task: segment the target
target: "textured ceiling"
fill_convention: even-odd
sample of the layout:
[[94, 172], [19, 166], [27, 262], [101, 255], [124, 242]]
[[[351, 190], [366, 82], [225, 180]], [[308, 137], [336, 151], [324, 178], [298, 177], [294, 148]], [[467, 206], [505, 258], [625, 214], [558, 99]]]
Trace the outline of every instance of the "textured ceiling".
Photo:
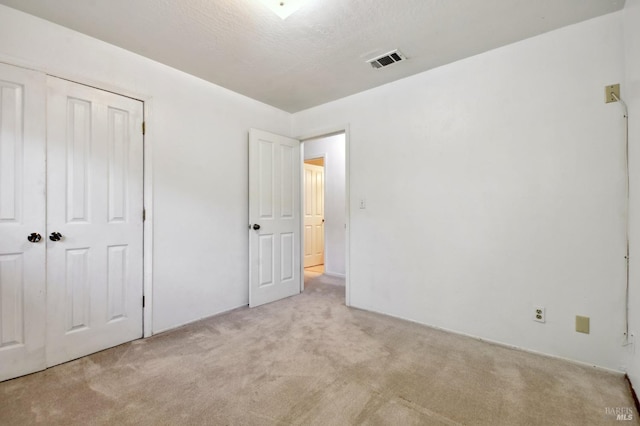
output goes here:
[[[298, 111], [374, 87], [466, 57], [574, 23], [621, 9], [625, 0], [309, 0], [296, 12], [283, 21], [258, 0], [0, 0], [2, 4], [43, 18], [161, 62], [242, 94], [290, 112]], [[365, 59], [399, 48], [410, 60], [378, 70], [372, 69]]]

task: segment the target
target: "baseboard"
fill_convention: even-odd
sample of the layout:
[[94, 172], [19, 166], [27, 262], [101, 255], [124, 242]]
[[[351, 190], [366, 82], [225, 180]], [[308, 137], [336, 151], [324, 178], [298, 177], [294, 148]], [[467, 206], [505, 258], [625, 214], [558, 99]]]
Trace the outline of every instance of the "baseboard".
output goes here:
[[626, 374], [620, 371], [586, 362], [560, 356], [537, 351], [532, 349], [525, 348], [510, 344], [481, 337], [454, 330], [428, 324], [398, 316], [366, 308], [351, 305], [350, 308], [357, 309], [390, 317], [409, 322], [427, 327], [433, 329], [465, 337], [495, 345], [549, 358], [565, 361], [577, 365], [585, 366], [621, 376]]
[[326, 272], [325, 270], [324, 275], [325, 275], [338, 278], [346, 278], [346, 275], [344, 274], [330, 272]]
[[145, 336], [144, 338], [150, 337], [159, 334], [175, 330], [188, 325], [204, 320], [221, 315], [225, 314], [238, 309], [243, 308], [248, 306], [248, 304], [244, 304], [209, 315], [208, 315], [173, 326], [159, 330], [160, 331], [153, 331], [151, 336]]

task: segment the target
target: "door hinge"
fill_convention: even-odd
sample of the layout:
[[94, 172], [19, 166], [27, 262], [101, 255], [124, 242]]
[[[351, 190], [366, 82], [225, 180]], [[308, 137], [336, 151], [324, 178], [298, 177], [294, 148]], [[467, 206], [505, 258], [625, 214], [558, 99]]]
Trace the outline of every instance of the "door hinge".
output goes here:
[[145, 135], [146, 133], [146, 124], [143, 120], [142, 125], [142, 134]]
[[142, 216], [143, 223], [146, 219], [146, 209], [143, 209]]
[[145, 296], [142, 296], [142, 306], [144, 309], [145, 305]]

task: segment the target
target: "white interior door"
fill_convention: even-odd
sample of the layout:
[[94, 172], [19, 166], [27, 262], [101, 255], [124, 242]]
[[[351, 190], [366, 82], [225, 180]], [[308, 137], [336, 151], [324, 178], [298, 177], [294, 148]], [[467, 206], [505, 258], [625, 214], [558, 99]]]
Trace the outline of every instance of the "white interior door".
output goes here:
[[[6, 65], [0, 64], [0, 381], [37, 371], [45, 368], [45, 169], [45, 78], [42, 74]], [[35, 238], [27, 239], [32, 234], [40, 234], [41, 240]]]
[[324, 167], [305, 163], [304, 168], [304, 268], [324, 264]]
[[300, 141], [251, 128], [249, 139], [249, 210], [250, 236], [249, 305], [253, 307], [298, 294], [301, 286], [300, 243], [301, 224], [300, 213], [300, 166]]
[[48, 367], [142, 337], [142, 264], [143, 224], [143, 139], [142, 130], [143, 106], [140, 101], [51, 77], [47, 81], [48, 88], [47, 111], [47, 283], [48, 322], [46, 355]]

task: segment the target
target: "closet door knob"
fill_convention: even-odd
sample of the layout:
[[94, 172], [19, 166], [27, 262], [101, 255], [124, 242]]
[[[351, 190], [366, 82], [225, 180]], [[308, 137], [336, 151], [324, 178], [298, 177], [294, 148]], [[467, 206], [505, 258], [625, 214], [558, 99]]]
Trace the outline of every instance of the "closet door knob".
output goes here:
[[40, 234], [38, 233], [32, 233], [27, 237], [28, 241], [29, 241], [33, 243], [38, 243], [42, 238]]
[[50, 236], [49, 237], [51, 241], [59, 241], [62, 237], [62, 235], [58, 232], [52, 232]]
[[258, 224], [254, 224], [253, 227], [254, 230], [258, 230], [260, 229], [260, 225]]

